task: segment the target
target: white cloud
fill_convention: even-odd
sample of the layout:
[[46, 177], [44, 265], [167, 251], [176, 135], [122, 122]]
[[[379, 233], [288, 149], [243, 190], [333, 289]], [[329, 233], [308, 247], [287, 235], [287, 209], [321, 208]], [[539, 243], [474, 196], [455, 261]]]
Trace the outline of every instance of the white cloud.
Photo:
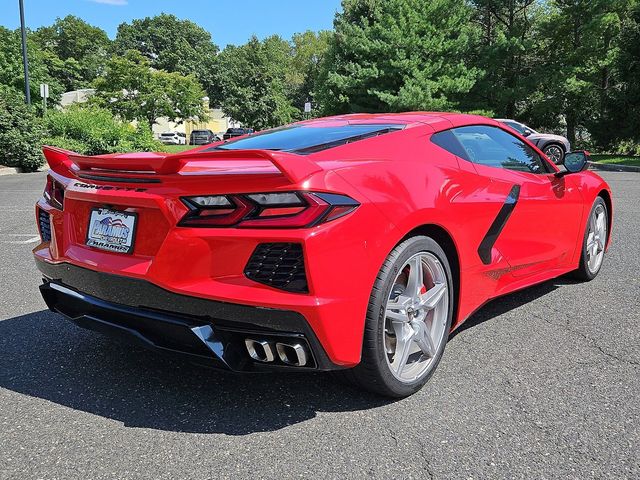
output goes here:
[[128, 4], [128, 0], [89, 0], [95, 3], [105, 4], [109, 5], [120, 6], [124, 6]]

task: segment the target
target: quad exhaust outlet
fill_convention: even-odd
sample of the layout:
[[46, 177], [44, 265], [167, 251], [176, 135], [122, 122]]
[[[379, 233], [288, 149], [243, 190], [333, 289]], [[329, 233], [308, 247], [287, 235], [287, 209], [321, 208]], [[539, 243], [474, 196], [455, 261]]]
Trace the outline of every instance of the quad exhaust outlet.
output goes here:
[[306, 346], [297, 342], [289, 344], [290, 343], [277, 342], [273, 343], [263, 339], [261, 340], [246, 338], [245, 345], [249, 356], [255, 361], [263, 363], [270, 363], [276, 361], [276, 356], [283, 364], [299, 367], [306, 366], [309, 362], [309, 354]]

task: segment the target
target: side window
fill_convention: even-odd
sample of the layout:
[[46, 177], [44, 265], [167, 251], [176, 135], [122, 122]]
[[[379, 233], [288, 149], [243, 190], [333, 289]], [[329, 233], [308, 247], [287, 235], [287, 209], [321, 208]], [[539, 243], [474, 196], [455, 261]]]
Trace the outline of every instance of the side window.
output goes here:
[[[432, 136], [432, 141], [452, 153], [471, 162], [496, 168], [500, 168], [537, 174], [547, 174], [548, 170], [542, 158], [529, 146], [514, 136], [497, 127], [479, 125], [454, 128], [449, 131], [458, 142], [460, 146], [452, 146], [451, 136], [441, 135], [446, 132], [440, 132]], [[446, 143], [442, 141], [446, 139]]]

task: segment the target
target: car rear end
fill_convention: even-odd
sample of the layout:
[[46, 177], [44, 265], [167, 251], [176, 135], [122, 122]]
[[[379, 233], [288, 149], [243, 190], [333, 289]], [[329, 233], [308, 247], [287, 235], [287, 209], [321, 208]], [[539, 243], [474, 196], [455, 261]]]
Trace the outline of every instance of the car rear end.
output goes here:
[[254, 150], [225, 152], [203, 151], [174, 155], [150, 153], [85, 157], [59, 149], [45, 147], [45, 154], [51, 167], [45, 192], [35, 208], [42, 243], [34, 249], [35, 260], [43, 276], [42, 294], [49, 308], [66, 316], [83, 327], [114, 334], [157, 350], [181, 355], [194, 362], [239, 371], [281, 368], [328, 370], [354, 365], [359, 361], [363, 320], [374, 269], [354, 269], [352, 265], [367, 265], [367, 231], [379, 213], [338, 176], [320, 167], [306, 156]]
[[190, 145], [205, 145], [211, 143], [213, 140], [213, 136], [211, 131], [207, 130], [195, 130], [191, 132], [190, 139]]
[[164, 132], [166, 133], [162, 133], [159, 137], [159, 139], [163, 144], [172, 145], [177, 145], [181, 142], [179, 142], [179, 138], [177, 134], [173, 132]]

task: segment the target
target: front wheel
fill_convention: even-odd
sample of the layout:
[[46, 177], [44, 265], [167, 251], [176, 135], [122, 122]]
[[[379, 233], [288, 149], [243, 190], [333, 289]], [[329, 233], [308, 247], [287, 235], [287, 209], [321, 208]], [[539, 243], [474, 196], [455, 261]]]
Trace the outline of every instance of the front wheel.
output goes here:
[[602, 197], [597, 197], [593, 205], [588, 218], [582, 245], [582, 250], [579, 267], [573, 272], [573, 276], [580, 280], [589, 281], [596, 277], [600, 270], [603, 263], [608, 233], [608, 218], [607, 207]]
[[428, 381], [441, 359], [449, 334], [453, 313], [454, 292], [450, 267], [446, 254], [434, 240], [425, 236], [415, 236], [401, 243], [389, 254], [378, 275], [371, 294], [366, 320], [361, 363], [354, 368], [345, 372], [345, 376], [361, 387], [382, 395], [399, 398], [414, 394]]

